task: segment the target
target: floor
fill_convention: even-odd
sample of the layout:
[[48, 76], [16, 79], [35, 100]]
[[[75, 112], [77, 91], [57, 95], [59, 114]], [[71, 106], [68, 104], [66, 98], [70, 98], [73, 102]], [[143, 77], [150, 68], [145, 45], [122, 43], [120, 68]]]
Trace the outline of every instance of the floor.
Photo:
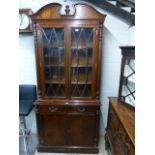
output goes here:
[[35, 155], [37, 143], [38, 143], [37, 140], [37, 135], [31, 134], [27, 137], [28, 144], [27, 142], [27, 148], [28, 152], [27, 150], [28, 153], [26, 153], [24, 145], [24, 141], [23, 137], [19, 137], [19, 155]]
[[[37, 144], [37, 135], [31, 134], [30, 134], [27, 140], [28, 140], [28, 153], [27, 155], [74, 155], [77, 153], [73, 154], [75, 153], [41, 153], [37, 152], [36, 148]], [[105, 149], [104, 137], [102, 136], [101, 135], [100, 140], [99, 149], [100, 147], [99, 154], [97, 155], [107, 155], [107, 151]], [[19, 155], [26, 155], [25, 151], [24, 146], [24, 144], [23, 137], [20, 137], [19, 142], [20, 142], [19, 145]], [[80, 155], [92, 155], [90, 154], [77, 154]], [[95, 155], [94, 153], [93, 155]]]
[[[24, 146], [24, 141], [23, 137], [19, 137], [19, 155], [75, 155], [76, 153], [75, 154], [71, 153], [41, 153], [37, 152], [36, 148], [38, 143], [38, 138], [36, 132], [37, 134], [36, 125], [35, 114], [34, 110], [29, 114], [31, 115], [27, 118], [26, 119], [27, 126], [31, 131], [30, 135], [27, 138], [28, 143], [27, 150], [28, 150], [28, 154], [26, 154]], [[105, 147], [104, 136], [100, 136], [99, 150], [99, 154], [97, 155], [107, 155], [107, 150], [106, 152]], [[90, 154], [77, 154], [80, 155], [92, 155]], [[94, 153], [93, 155], [95, 155]]]

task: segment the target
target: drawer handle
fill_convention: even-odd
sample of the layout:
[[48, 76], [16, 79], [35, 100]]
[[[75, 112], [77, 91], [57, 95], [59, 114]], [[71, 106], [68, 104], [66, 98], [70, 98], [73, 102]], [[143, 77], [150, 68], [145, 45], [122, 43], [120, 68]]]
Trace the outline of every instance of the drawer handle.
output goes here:
[[80, 112], [84, 112], [86, 109], [83, 107], [78, 107], [77, 111], [78, 110]]
[[51, 112], [55, 112], [58, 108], [57, 108], [53, 106], [51, 107], [49, 107], [49, 111]]

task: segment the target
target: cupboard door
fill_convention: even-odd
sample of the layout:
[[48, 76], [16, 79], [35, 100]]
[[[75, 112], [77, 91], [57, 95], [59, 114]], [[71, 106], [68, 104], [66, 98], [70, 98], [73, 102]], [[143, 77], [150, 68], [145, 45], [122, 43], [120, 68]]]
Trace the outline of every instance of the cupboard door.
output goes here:
[[94, 79], [94, 44], [94, 28], [82, 27], [71, 27], [71, 71], [70, 72], [71, 76], [71, 98], [75, 98], [80, 97], [84, 98], [93, 96], [93, 82], [95, 82]]
[[65, 71], [66, 63], [65, 59], [66, 55], [65, 44], [65, 31], [63, 27], [54, 27], [46, 28], [48, 27], [44, 27], [41, 29], [42, 37], [42, 45], [43, 51], [42, 55], [44, 64], [43, 68], [44, 72], [44, 88], [45, 96], [48, 97], [65, 97], [66, 95], [66, 89], [65, 91], [66, 83], [66, 75]]
[[97, 131], [96, 130], [96, 119], [95, 115], [84, 115], [76, 114], [74, 115], [68, 115], [68, 140], [67, 142], [69, 146], [95, 146], [96, 142], [95, 135]]
[[66, 123], [65, 122], [65, 118], [63, 114], [51, 114], [53, 115], [47, 114], [37, 114], [38, 128], [39, 131], [38, 131], [40, 139], [40, 144], [43, 145], [48, 145], [57, 146], [66, 145], [65, 128]]

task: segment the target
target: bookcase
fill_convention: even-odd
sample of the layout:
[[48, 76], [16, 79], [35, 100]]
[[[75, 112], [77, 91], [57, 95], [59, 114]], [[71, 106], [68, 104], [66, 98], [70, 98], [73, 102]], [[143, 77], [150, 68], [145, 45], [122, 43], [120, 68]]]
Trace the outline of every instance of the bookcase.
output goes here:
[[[76, 3], [71, 6], [66, 4], [65, 8], [60, 5], [62, 4], [52, 3], [43, 7], [35, 13], [31, 15], [31, 17], [33, 24], [33, 28], [35, 43], [37, 73], [38, 87], [38, 99], [35, 103], [38, 133], [39, 138], [38, 151], [41, 152], [59, 152], [94, 153], [98, 152], [99, 129], [100, 111], [100, 78], [102, 39], [102, 35], [103, 23], [105, 19], [105, 15], [101, 14], [91, 6], [85, 3]], [[74, 12], [70, 13], [72, 9]], [[60, 12], [66, 12], [63, 14]]]

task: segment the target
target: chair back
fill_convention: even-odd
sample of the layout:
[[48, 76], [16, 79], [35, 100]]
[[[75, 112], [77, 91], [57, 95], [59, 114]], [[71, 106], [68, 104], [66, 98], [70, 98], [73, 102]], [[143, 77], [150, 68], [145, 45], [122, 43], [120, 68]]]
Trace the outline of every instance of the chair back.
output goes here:
[[19, 85], [19, 100], [36, 100], [37, 96], [36, 93], [36, 85]]

